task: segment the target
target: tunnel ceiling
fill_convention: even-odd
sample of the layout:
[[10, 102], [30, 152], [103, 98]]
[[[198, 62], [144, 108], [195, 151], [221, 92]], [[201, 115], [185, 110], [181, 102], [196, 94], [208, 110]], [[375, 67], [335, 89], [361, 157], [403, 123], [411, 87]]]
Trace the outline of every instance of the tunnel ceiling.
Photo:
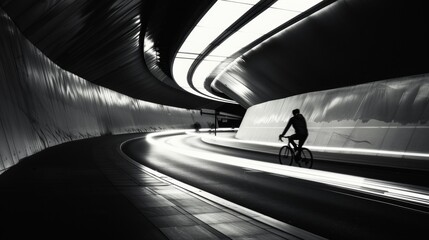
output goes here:
[[[0, 7], [5, 10], [27, 38], [48, 57], [61, 67], [89, 81], [135, 98], [167, 105], [188, 108], [211, 108], [238, 109], [234, 107], [195, 96], [178, 89], [171, 77], [171, 66], [173, 57], [188, 33], [215, 0], [188, 0], [184, 1], [170, 0], [86, 0], [51, 1], [29, 0], [0, 0]], [[247, 71], [239, 80], [252, 91], [252, 96], [246, 96], [232, 88], [222, 86], [225, 93], [246, 107], [264, 101], [306, 92], [338, 87], [406, 75], [428, 72], [428, 65], [425, 59], [428, 55], [428, 40], [427, 15], [421, 5], [405, 1], [371, 0], [348, 0], [334, 2], [332, 7], [325, 9], [293, 26], [293, 28], [284, 32], [243, 56], [244, 65], [239, 65], [240, 69]], [[162, 79], [149, 69], [143, 55], [142, 41], [146, 35], [152, 39], [160, 57], [156, 71], [161, 71], [166, 77]]]
[[[89, 81], [135, 98], [167, 105], [188, 108], [218, 108], [224, 104], [198, 97], [168, 85], [160, 81], [150, 73], [144, 61], [141, 42], [143, 37], [137, 37], [141, 29], [143, 34], [147, 30], [154, 39], [155, 44], [163, 56], [172, 56], [189, 30], [213, 2], [205, 0], [189, 0], [185, 1], [165, 0], [148, 1], [132, 0], [81, 0], [58, 1], [23, 0], [0, 0], [0, 7], [5, 10], [25, 36], [38, 48], [53, 61], [61, 67]], [[170, 63], [166, 61], [160, 64], [166, 66]]]
[[429, 35], [427, 7], [421, 2], [378, 0], [344, 0], [337, 1], [290, 27], [285, 29], [266, 41], [244, 54], [222, 74], [216, 76], [214, 86], [238, 102], [245, 107], [272, 100], [309, 92], [331, 89], [376, 81], [429, 73], [429, 65], [426, 59], [429, 54]]

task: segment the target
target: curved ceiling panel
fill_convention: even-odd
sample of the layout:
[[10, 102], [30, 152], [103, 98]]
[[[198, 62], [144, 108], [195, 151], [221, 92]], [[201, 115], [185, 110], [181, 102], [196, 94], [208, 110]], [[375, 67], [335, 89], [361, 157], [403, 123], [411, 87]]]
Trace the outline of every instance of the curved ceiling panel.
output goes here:
[[[223, 104], [194, 96], [160, 81], [149, 71], [144, 60], [142, 43], [146, 30], [153, 36], [156, 46], [165, 58], [159, 65], [164, 66], [169, 66], [168, 57], [175, 52], [184, 37], [197, 19], [203, 14], [212, 1], [202, 0], [177, 1], [165, 0], [150, 1], [138, 0], [88, 0], [84, 1], [74, 0], [65, 1], [13, 0], [0, 0], [0, 7], [4, 9], [30, 41], [54, 62], [63, 68], [89, 81], [135, 98], [167, 105], [188, 108], [215, 108]], [[169, 75], [169, 67], [162, 67], [165, 72]]]
[[425, 73], [429, 72], [429, 65], [425, 60], [429, 54], [429, 30], [427, 26], [429, 18], [422, 3], [402, 1], [376, 0], [340, 0], [294, 25], [284, 30], [246, 53], [229, 66], [230, 67], [216, 78], [213, 85], [243, 106], [248, 107], [258, 103], [303, 93], [329, 89], [386, 79]]
[[[429, 66], [424, 60], [428, 55], [428, 16], [422, 3], [402, 1], [376, 0], [340, 0], [281, 32], [246, 53], [233, 63], [229, 69], [218, 75], [212, 86], [246, 107], [265, 101], [307, 92], [334, 88], [390, 78], [429, 72]], [[185, 1], [167, 0], [105, 0], [67, 1], [45, 0], [0, 0], [0, 7], [5, 10], [29, 40], [59, 66], [89, 81], [138, 99], [173, 106], [188, 108], [216, 108], [224, 104], [195, 96], [179, 89], [172, 78], [171, 69], [173, 58], [189, 32], [215, 0], [189, 0]], [[156, 57], [145, 57], [143, 43], [146, 37], [153, 42], [152, 50], [156, 53]]]

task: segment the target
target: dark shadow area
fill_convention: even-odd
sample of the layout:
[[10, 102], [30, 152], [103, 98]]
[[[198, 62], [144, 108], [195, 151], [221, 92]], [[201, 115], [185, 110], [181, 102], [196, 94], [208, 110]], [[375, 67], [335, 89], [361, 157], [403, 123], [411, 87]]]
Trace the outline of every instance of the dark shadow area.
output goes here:
[[[97, 164], [98, 161], [108, 161], [121, 155], [115, 153], [117, 144], [124, 139], [124, 135], [95, 138], [87, 140], [76, 141], [56, 146], [24, 159], [18, 164], [8, 170], [0, 176], [0, 223], [2, 230], [0, 236], [1, 240], [12, 239], [23, 239], [27, 238], [40, 239], [166, 239], [163, 234], [144, 217], [115, 187], [103, 174]], [[95, 153], [97, 148], [102, 150]], [[97, 154], [102, 152], [106, 154]]]

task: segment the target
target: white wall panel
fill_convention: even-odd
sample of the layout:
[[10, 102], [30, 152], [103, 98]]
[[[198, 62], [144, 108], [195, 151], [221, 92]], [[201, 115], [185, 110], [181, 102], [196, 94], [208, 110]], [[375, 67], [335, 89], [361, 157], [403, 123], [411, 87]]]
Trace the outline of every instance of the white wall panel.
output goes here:
[[[377, 150], [378, 152], [368, 154], [376, 155], [385, 150], [389, 151], [423, 153], [429, 154], [429, 74], [419, 75], [381, 81], [348, 87], [304, 94], [267, 102], [252, 106], [248, 109], [236, 136], [240, 139], [275, 142], [292, 115], [292, 110], [300, 107], [302, 114], [306, 117], [309, 130], [309, 137], [305, 145], [321, 147], [333, 147]], [[294, 134], [293, 128], [286, 135]]]
[[174, 128], [190, 128], [195, 121], [201, 122], [202, 127], [208, 127], [213, 121], [211, 117], [200, 115], [199, 111], [176, 108], [137, 100], [91, 83], [62, 69], [46, 57], [27, 40], [22, 35], [7, 15], [0, 8], [0, 172], [16, 164], [20, 159], [51, 146], [69, 141], [108, 134], [114, 134], [151, 131]]

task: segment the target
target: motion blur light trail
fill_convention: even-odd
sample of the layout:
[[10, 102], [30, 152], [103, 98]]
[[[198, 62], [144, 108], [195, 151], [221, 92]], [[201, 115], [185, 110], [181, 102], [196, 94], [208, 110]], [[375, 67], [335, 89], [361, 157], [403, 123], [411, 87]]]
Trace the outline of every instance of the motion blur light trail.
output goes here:
[[147, 135], [146, 140], [152, 145], [158, 146], [166, 150], [204, 161], [211, 161], [243, 168], [261, 171], [285, 177], [291, 177], [320, 183], [364, 193], [418, 204], [429, 205], [429, 190], [422, 188], [416, 188], [412, 186], [349, 175], [329, 172], [311, 169], [306, 169], [265, 162], [244, 158], [209, 152], [198, 149], [188, 147], [184, 144], [177, 145], [176, 142], [185, 142], [184, 139], [194, 137], [185, 134], [187, 130], [175, 130], [171, 131], [152, 133]]
[[[304, 146], [314, 151], [323, 151], [337, 153], [352, 153], [368, 155], [367, 154], [373, 155], [392, 156], [406, 156], [410, 157], [429, 158], [429, 154], [425, 153], [412, 152], [394, 151], [381, 150], [371, 149], [358, 148], [336, 147], [330, 147], [316, 146], [306, 145]], [[274, 147], [278, 147], [279, 148], [286, 143], [278, 143], [268, 142], [256, 141], [236, 139], [221, 137], [216, 137], [224, 142], [241, 143], [255, 145]], [[203, 138], [213, 138], [213, 136], [207, 136], [207, 135]]]

